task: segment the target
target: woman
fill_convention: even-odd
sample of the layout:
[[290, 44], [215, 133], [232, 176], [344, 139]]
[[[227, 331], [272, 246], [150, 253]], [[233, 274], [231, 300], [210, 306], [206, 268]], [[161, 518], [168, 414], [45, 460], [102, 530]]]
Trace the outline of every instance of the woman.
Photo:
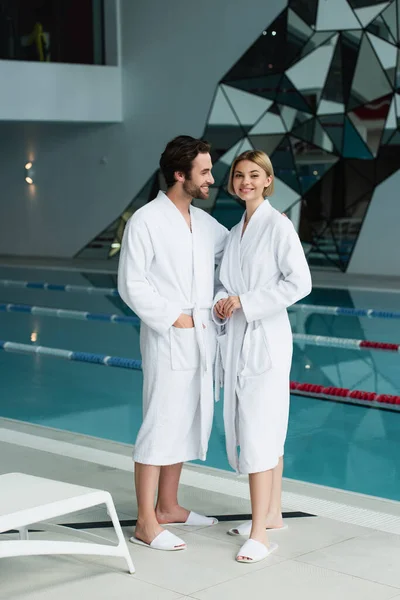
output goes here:
[[298, 236], [290, 220], [273, 208], [265, 197], [273, 194], [274, 178], [272, 165], [267, 155], [261, 151], [254, 150], [243, 153], [236, 158], [231, 168], [228, 191], [246, 202], [246, 210], [240, 222], [230, 232], [220, 270], [220, 281], [226, 290], [218, 293], [214, 301], [214, 316], [217, 323], [226, 327], [219, 337], [220, 356], [224, 370], [224, 422], [229, 463], [237, 472], [249, 474], [252, 520], [227, 533], [234, 535], [250, 535], [236, 557], [239, 562], [257, 562], [267, 557], [278, 545], [267, 543], [266, 528], [273, 529], [283, 528], [280, 499], [283, 464], [283, 453], [288, 421], [289, 403], [289, 381], [292, 353], [292, 335], [286, 308], [311, 292], [311, 278], [307, 262]]

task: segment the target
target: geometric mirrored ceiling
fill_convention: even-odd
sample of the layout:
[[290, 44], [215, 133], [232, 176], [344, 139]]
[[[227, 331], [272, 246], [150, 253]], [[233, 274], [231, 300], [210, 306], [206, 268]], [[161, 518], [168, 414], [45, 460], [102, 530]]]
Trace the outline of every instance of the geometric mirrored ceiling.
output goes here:
[[[377, 2], [370, 0], [289, 0], [287, 8], [273, 22], [260, 31], [260, 36], [221, 80], [214, 95], [203, 137], [211, 143], [215, 184], [206, 205], [198, 203], [229, 228], [238, 221], [243, 211], [242, 204], [225, 191], [230, 165], [237, 154], [249, 148], [262, 149], [270, 155], [275, 170], [276, 184], [272, 204], [288, 214], [298, 230], [310, 264], [346, 269], [375, 187], [400, 167], [400, 0]], [[80, 253], [86, 255], [103, 239], [103, 251], [109, 256], [117, 255], [126, 220], [138, 207], [151, 200], [163, 186], [157, 170], [122, 216]]]

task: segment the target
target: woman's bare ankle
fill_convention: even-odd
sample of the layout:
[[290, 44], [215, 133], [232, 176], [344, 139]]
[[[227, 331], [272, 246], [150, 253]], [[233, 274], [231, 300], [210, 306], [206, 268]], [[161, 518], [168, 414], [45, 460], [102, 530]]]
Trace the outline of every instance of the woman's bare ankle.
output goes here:
[[151, 518], [145, 519], [141, 517], [137, 519], [135, 530], [135, 536], [146, 543], [150, 544], [158, 534], [164, 531], [154, 516]]
[[178, 504], [174, 506], [165, 506], [157, 505], [155, 513], [157, 519], [160, 524], [165, 524], [179, 522], [185, 522], [188, 516], [189, 512], [187, 509], [185, 509]]
[[269, 512], [266, 518], [266, 527], [271, 529], [275, 528], [279, 528], [283, 526], [283, 524], [282, 511], [274, 512], [274, 513], [270, 512]]
[[266, 545], [267, 546], [268, 545], [268, 541], [266, 532], [265, 528], [253, 528], [251, 531], [249, 538], [257, 541]]

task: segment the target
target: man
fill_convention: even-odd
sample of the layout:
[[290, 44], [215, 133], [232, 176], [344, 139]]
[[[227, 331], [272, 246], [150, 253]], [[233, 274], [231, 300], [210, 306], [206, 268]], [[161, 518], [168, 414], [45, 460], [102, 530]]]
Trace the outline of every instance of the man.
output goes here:
[[[203, 210], [191, 206], [192, 198], [207, 200], [210, 186], [214, 183], [209, 143], [187, 136], [179, 136], [168, 144], [159, 162], [167, 185], [167, 193], [160, 192], [155, 199], [134, 213], [126, 227], [122, 244], [118, 278], [118, 290], [123, 300], [142, 319], [140, 338], [143, 373], [143, 422], [136, 441], [134, 456], [138, 519], [132, 542], [163, 550], [180, 550], [186, 547], [184, 541], [162, 528], [162, 524], [213, 525], [217, 520], [190, 512], [178, 504], [177, 491], [183, 462], [199, 459], [205, 461], [213, 416], [213, 364], [216, 336], [216, 328], [211, 319], [211, 307], [213, 302], [215, 265], [221, 258], [228, 231]], [[156, 508], [153, 501], [158, 487]]]

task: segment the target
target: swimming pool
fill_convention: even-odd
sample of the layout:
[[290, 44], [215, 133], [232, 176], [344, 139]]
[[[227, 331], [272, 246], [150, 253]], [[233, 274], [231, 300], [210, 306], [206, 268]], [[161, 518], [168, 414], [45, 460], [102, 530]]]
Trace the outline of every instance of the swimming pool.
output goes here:
[[[47, 356], [0, 353], [0, 373], [1, 381], [0, 416], [126, 443], [134, 443], [141, 419], [141, 372], [66, 361]], [[400, 412], [301, 396], [292, 395], [290, 419], [285, 458], [285, 477], [391, 499], [400, 500]], [[291, 379], [297, 381], [398, 395], [400, 391], [400, 354], [396, 353], [317, 346], [296, 342]], [[69, 320], [19, 313], [0, 312], [0, 339], [9, 341], [134, 358], [139, 358], [139, 331], [137, 326], [114, 324], [98, 321]], [[294, 332], [323, 336], [364, 339], [383, 342], [400, 343], [400, 320], [376, 319], [308, 313], [293, 313], [291, 317]], [[0, 286], [0, 303], [18, 303], [100, 313], [130, 314], [118, 297], [4, 287]], [[0, 279], [33, 281], [115, 288], [116, 278], [112, 275], [40, 269], [0, 267]], [[372, 292], [315, 289], [305, 302], [313, 304], [397, 310], [400, 295]], [[216, 405], [214, 426], [206, 465], [229, 470], [225, 454], [222, 414], [222, 402]]]

